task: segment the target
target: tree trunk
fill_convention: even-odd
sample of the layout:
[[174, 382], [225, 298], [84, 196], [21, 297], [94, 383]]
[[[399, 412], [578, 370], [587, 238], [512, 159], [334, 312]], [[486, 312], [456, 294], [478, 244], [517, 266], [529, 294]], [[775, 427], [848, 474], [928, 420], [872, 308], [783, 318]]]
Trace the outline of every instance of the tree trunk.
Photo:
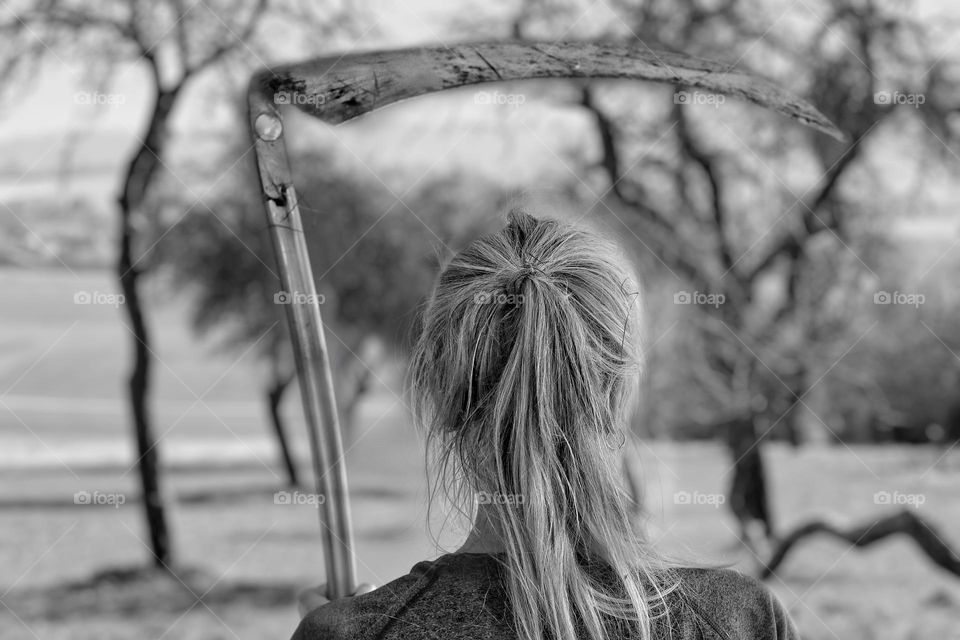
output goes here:
[[343, 418], [347, 433], [352, 437], [356, 436], [357, 428], [357, 412], [360, 403], [364, 398], [371, 386], [371, 373], [361, 364], [355, 367], [350, 377], [353, 384], [352, 392], [348, 394], [348, 398], [343, 407]]
[[148, 398], [150, 382], [150, 335], [139, 297], [139, 279], [142, 273], [133, 256], [134, 228], [132, 217], [144, 203], [148, 187], [159, 166], [166, 135], [166, 124], [175, 103], [178, 90], [170, 91], [158, 91], [146, 136], [128, 166], [119, 200], [120, 225], [118, 258], [116, 266], [118, 280], [124, 299], [124, 307], [130, 324], [128, 328], [132, 334], [133, 360], [128, 380], [128, 390], [137, 450], [137, 460], [141, 484], [143, 506], [155, 566], [169, 569], [172, 559], [171, 545], [166, 520], [164, 498], [159, 479], [159, 457], [148, 409]]
[[729, 507], [739, 523], [741, 540], [753, 547], [758, 547], [760, 542], [754, 532], [753, 524], [757, 522], [762, 528], [762, 535], [769, 539], [774, 536], [767, 491], [765, 473], [760, 442], [751, 414], [729, 420], [722, 427], [733, 462], [733, 477], [729, 490]]
[[270, 418], [279, 446], [283, 464], [287, 475], [287, 484], [292, 488], [300, 485], [297, 470], [290, 449], [282, 416], [280, 412], [280, 406], [284, 393], [293, 379], [293, 375], [276, 372], [267, 389], [267, 395]]
[[[159, 465], [156, 439], [153, 435], [147, 405], [150, 376], [148, 344], [149, 336], [138, 296], [138, 276], [135, 269], [130, 269], [130, 257], [122, 258], [118, 263], [119, 278], [132, 333], [134, 353], [132, 369], [128, 381], [129, 400], [133, 417], [143, 502], [155, 564], [161, 567], [168, 566], [171, 560], [170, 544], [164, 509], [164, 502], [159, 481]], [[130, 243], [127, 239], [122, 244], [128, 247]], [[128, 250], [124, 250], [124, 255], [129, 256]]]

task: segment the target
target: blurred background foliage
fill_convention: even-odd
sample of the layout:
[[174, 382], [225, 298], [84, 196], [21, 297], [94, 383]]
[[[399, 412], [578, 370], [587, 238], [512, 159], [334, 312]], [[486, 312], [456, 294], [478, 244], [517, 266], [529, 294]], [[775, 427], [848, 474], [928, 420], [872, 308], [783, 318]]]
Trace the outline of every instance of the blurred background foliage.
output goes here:
[[[569, 114], [577, 127], [550, 133], [571, 140], [558, 154], [564, 173], [530, 170], [521, 182], [507, 172], [472, 171], [469, 160], [446, 158], [422, 177], [422, 163], [406, 166], [402, 154], [365, 170], [364, 150], [298, 150], [293, 160], [307, 221], [318, 231], [309, 236], [326, 315], [343, 380], [363, 379], [356, 359], [383, 358], [384, 350], [402, 358], [403, 335], [443, 258], [491, 223], [506, 194], [547, 188], [570, 195], [571, 208], [599, 221], [631, 248], [644, 277], [651, 340], [646, 399], [637, 431], [667, 437], [710, 437], [730, 416], [753, 415], [758, 434], [791, 439], [950, 441], [958, 439], [958, 357], [955, 222], [949, 210], [957, 164], [957, 66], [942, 37], [954, 22], [925, 15], [915, 3], [869, 0], [793, 4], [738, 1], [611, 2], [591, 10], [580, 1], [538, 0], [462, 22], [451, 17], [448, 39], [474, 37], [618, 41], [715, 58], [764, 75], [810, 100], [852, 138], [846, 145], [734, 100], [715, 105], [678, 103], [670, 88], [604, 82], [507, 85], [502, 91], [526, 96], [523, 109]], [[278, 288], [242, 120], [217, 134], [220, 163], [190, 156], [188, 140], [177, 140], [176, 177], [161, 180], [141, 221], [148, 231], [140, 241], [144, 262], [164, 265], [168, 283], [193, 295], [197, 331], [221, 334], [220, 347], [242, 349], [256, 343], [275, 379], [290, 370], [276, 307], [262, 303]], [[89, 225], [62, 225], [63, 204], [49, 197], [6, 202], [44, 241], [6, 217], [1, 258], [12, 265], [62, 261], [72, 265], [101, 265], [109, 254], [110, 229], [86, 199], [68, 207], [71, 220], [88, 219], [104, 233], [87, 233]], [[723, 294], [721, 306], [671, 304], [675, 292]], [[875, 292], [923, 294], [921, 306], [875, 305]], [[507, 137], [516, 134], [515, 107], [493, 107]], [[924, 96], [921, 105], [885, 103], [880, 95]], [[344, 406], [351, 406], [355, 382], [343, 385]], [[214, 183], [217, 187], [197, 206], [195, 192]], [[384, 184], [382, 165], [391, 166], [392, 186]], [[189, 173], [192, 190], [179, 184]]]
[[[430, 1], [417, 16], [393, 3], [287, 2], [158, 2], [24, 2], [6, 6], [0, 40], [3, 117], [17, 121], [29, 90], [50, 66], [76, 64], [81, 88], [127, 97], [127, 107], [89, 108], [61, 143], [52, 144], [41, 112], [39, 132], [5, 131], [9, 151], [0, 160], [0, 266], [5, 270], [104, 272], [116, 260], [118, 178], [143, 137], [142, 113], [163, 87], [177, 86], [182, 100], [156, 135], [166, 143], [153, 180], [127, 221], [149, 316], [162, 338], [166, 308], [187, 305], [190, 325], [211, 356], [227, 354], [233, 364], [252, 353], [259, 386], [281, 449], [287, 484], [299, 486], [297, 445], [280, 409], [294, 380], [277, 276], [247, 131], [243, 96], [250, 73], [264, 65], [363, 49], [482, 40], [611, 41], [717, 59], [771, 79], [817, 106], [850, 137], [842, 143], [756, 107], [672, 87], [603, 81], [542, 81], [466, 88], [397, 105], [342, 126], [327, 127], [290, 111], [285, 124], [324, 317], [346, 437], [352, 449], [380, 418], [356, 409], [367, 395], [386, 387], [399, 392], [411, 330], [440, 265], [473, 238], [498, 227], [504, 206], [525, 201], [537, 214], [557, 210], [618, 238], [635, 261], [642, 278], [647, 362], [635, 433], [657, 442], [719, 440], [728, 454], [724, 465], [689, 442], [676, 468], [693, 477], [708, 467], [725, 483], [729, 460], [736, 461], [745, 501], [765, 476], [759, 451], [778, 464], [770, 492], [780, 517], [730, 501], [737, 519], [792, 524], [833, 507], [844, 516], [873, 517], [880, 503], [863, 498], [892, 476], [904, 488], [915, 479], [932, 496], [950, 494], [949, 456], [960, 436], [960, 221], [957, 217], [960, 132], [960, 13], [948, 3], [895, 0], [604, 0], [532, 0], [474, 5], [469, 13]], [[413, 449], [400, 425], [352, 462], [351, 473], [372, 484], [354, 495], [367, 564], [397, 570], [418, 547], [403, 537], [413, 497], [396, 493], [418, 460], [394, 460]], [[917, 606], [951, 616], [959, 605], [931, 587], [925, 563], [902, 584], [902, 568], [879, 561], [875, 592], [850, 588], [872, 567], [834, 574], [818, 604], [800, 606], [801, 627], [817, 629], [820, 618], [850, 620], [849, 638], [888, 631], [887, 606], [915, 587], [926, 599]], [[192, 550], [203, 562], [228, 566], [264, 539], [256, 525], [271, 504], [225, 505], [201, 496], [179, 526], [206, 542]], [[285, 526], [276, 549], [258, 556], [256, 586], [232, 584], [223, 601], [265, 596], [264, 609], [287, 606], [295, 585], [263, 586], [263, 576], [282, 564], [298, 579], [315, 576], [315, 521], [274, 510], [270, 514]], [[94, 411], [31, 421], [61, 453], [86, 439], [106, 448], [107, 419]], [[79, 350], [41, 387], [44, 394], [82, 397], [99, 365]], [[99, 513], [79, 530], [88, 549], [116, 544], [138, 559], [147, 545]], [[707, 545], [732, 531], [721, 517], [677, 509], [668, 513]], [[74, 614], [86, 615], [88, 584], [66, 585], [26, 617], [33, 625], [73, 597]], [[788, 579], [812, 589], [839, 562], [837, 549], [811, 548], [810, 556], [830, 568], [812, 577], [797, 567]], [[139, 614], [163, 599], [168, 609], [149, 619], [160, 635], [183, 604], [165, 596], [119, 608]], [[147, 58], [111, 25], [129, 15], [157, 54]], [[232, 614], [271, 638], [288, 611], [254, 622], [243, 605]], [[126, 582], [112, 574], [92, 587], [109, 591], [100, 608], [113, 607]], [[53, 530], [43, 515], [23, 531], [31, 545]], [[253, 27], [241, 41], [226, 25], [249, 18]], [[659, 446], [654, 461], [673, 473], [669, 446]], [[932, 500], [927, 512], [955, 523], [953, 512]], [[103, 124], [113, 113], [128, 114], [122, 132]], [[865, 467], [871, 477], [856, 485], [846, 465]], [[6, 353], [35, 343], [11, 333]], [[123, 75], [150, 67], [146, 85]], [[864, 447], [857, 444], [897, 442], [927, 447]], [[758, 447], [773, 440], [820, 447]], [[13, 561], [34, 562], [10, 544]], [[384, 509], [406, 509], [385, 525]]]

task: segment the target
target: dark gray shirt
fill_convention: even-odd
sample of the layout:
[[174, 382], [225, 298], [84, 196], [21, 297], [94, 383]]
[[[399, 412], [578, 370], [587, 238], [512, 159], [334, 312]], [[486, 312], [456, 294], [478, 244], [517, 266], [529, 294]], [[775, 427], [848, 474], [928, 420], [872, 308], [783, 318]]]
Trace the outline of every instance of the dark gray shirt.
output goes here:
[[[494, 556], [486, 554], [457, 553], [416, 564], [409, 573], [369, 593], [328, 603], [308, 614], [294, 633], [293, 640], [394, 640], [487, 640], [516, 638], [502, 579], [503, 568]], [[782, 605], [761, 582], [731, 570], [682, 568], [675, 571], [681, 587], [666, 597], [670, 616], [661, 616], [654, 625], [655, 637], [677, 640], [737, 640], [741, 639], [799, 640], [798, 633]]]

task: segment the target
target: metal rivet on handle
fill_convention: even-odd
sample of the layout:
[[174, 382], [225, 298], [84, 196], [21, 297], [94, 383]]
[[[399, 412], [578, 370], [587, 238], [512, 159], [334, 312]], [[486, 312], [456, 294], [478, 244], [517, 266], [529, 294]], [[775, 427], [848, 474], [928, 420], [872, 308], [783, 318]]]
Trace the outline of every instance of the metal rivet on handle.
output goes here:
[[281, 136], [283, 129], [282, 123], [280, 119], [272, 114], [262, 113], [255, 119], [255, 129], [259, 138], [266, 141], [275, 141]]

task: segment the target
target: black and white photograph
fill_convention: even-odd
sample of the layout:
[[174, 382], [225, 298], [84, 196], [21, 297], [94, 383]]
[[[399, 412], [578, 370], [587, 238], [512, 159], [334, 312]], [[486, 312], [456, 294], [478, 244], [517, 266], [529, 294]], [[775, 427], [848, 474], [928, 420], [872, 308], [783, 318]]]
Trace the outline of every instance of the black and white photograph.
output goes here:
[[0, 0], [0, 640], [960, 640], [960, 5], [946, 0], [491, 0]]

